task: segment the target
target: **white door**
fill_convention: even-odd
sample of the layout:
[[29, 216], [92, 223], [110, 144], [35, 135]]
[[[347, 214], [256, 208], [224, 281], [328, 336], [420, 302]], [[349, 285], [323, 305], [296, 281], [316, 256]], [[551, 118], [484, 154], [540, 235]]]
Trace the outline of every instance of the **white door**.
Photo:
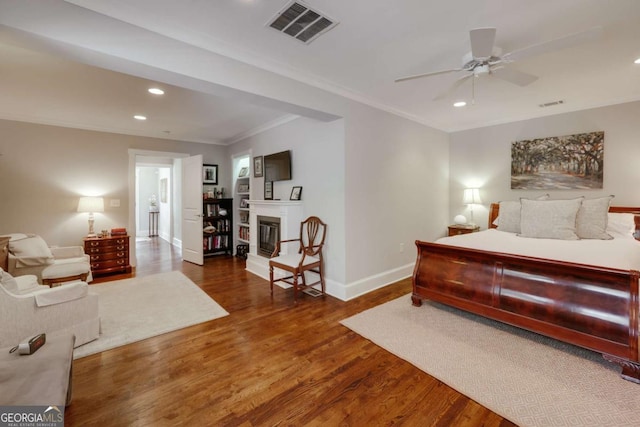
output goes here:
[[202, 181], [203, 159], [202, 155], [195, 156], [182, 159], [182, 260], [194, 263], [198, 265], [203, 265], [203, 212]]

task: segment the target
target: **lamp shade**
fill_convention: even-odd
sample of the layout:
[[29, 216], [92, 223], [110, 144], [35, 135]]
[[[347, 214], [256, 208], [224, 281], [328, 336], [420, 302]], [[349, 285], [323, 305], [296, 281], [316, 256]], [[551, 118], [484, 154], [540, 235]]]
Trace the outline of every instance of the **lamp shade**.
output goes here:
[[464, 190], [463, 197], [463, 203], [466, 204], [478, 204], [482, 203], [481, 199], [480, 198], [479, 189], [475, 188], [468, 188]]
[[101, 197], [81, 197], [79, 201], [77, 211], [80, 212], [90, 213], [99, 212], [104, 212], [104, 199]]

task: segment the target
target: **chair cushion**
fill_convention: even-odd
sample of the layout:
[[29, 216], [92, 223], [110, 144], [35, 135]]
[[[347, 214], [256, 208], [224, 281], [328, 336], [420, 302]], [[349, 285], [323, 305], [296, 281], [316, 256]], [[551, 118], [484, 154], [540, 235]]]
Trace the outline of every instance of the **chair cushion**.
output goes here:
[[[274, 262], [294, 268], [298, 266], [300, 262], [302, 255], [296, 253], [292, 254], [283, 255], [269, 259], [269, 263]], [[304, 267], [318, 262], [321, 260], [317, 257], [307, 256], [304, 261]]]
[[17, 295], [23, 295], [31, 293], [37, 290], [45, 289], [49, 289], [49, 286], [39, 285], [36, 275], [26, 275], [14, 277], [0, 268], [0, 284], [6, 290], [12, 294]]
[[0, 268], [0, 283], [5, 289], [11, 293], [16, 294], [19, 292], [18, 284], [15, 278], [10, 274], [6, 272]]
[[54, 279], [73, 276], [84, 274], [88, 274], [90, 270], [90, 264], [84, 261], [78, 262], [66, 262], [58, 264], [58, 263], [49, 266], [45, 268], [42, 272], [42, 279]]

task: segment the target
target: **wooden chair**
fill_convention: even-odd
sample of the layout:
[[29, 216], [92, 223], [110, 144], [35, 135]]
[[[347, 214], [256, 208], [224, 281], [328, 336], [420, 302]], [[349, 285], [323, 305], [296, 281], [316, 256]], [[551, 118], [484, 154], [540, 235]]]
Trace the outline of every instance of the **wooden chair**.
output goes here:
[[[312, 216], [302, 222], [300, 228], [300, 238], [278, 241], [269, 262], [271, 295], [273, 292], [273, 286], [274, 282], [282, 281], [293, 286], [294, 294], [294, 302], [297, 302], [298, 292], [321, 283], [321, 289], [322, 295], [325, 295], [325, 284], [323, 272], [323, 259], [322, 250], [326, 234], [326, 230], [327, 226], [318, 217]], [[292, 243], [297, 241], [299, 246], [297, 253], [292, 253], [281, 255], [280, 252], [282, 243]], [[274, 280], [274, 268], [282, 269], [290, 273], [290, 275], [279, 279]], [[312, 283], [306, 283], [305, 272], [312, 272], [319, 275], [319, 280]]]

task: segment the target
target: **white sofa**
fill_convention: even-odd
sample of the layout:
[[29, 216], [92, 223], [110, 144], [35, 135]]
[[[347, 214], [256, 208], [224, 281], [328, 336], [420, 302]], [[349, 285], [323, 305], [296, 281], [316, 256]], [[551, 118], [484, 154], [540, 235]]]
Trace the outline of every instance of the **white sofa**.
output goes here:
[[35, 275], [40, 283], [55, 285], [66, 281], [81, 280], [90, 283], [92, 279], [90, 264], [90, 256], [85, 253], [82, 246], [50, 247], [39, 235], [16, 233], [10, 235], [8, 261], [8, 271], [12, 276]]
[[87, 283], [79, 281], [68, 283], [63, 286], [51, 288], [37, 284], [36, 276], [30, 275], [20, 276], [15, 278], [0, 269], [0, 343], [0, 347], [13, 346], [26, 339], [40, 333], [51, 333], [57, 331], [65, 331], [75, 335], [75, 347], [79, 346], [98, 338], [100, 331], [98, 296], [90, 292]]

